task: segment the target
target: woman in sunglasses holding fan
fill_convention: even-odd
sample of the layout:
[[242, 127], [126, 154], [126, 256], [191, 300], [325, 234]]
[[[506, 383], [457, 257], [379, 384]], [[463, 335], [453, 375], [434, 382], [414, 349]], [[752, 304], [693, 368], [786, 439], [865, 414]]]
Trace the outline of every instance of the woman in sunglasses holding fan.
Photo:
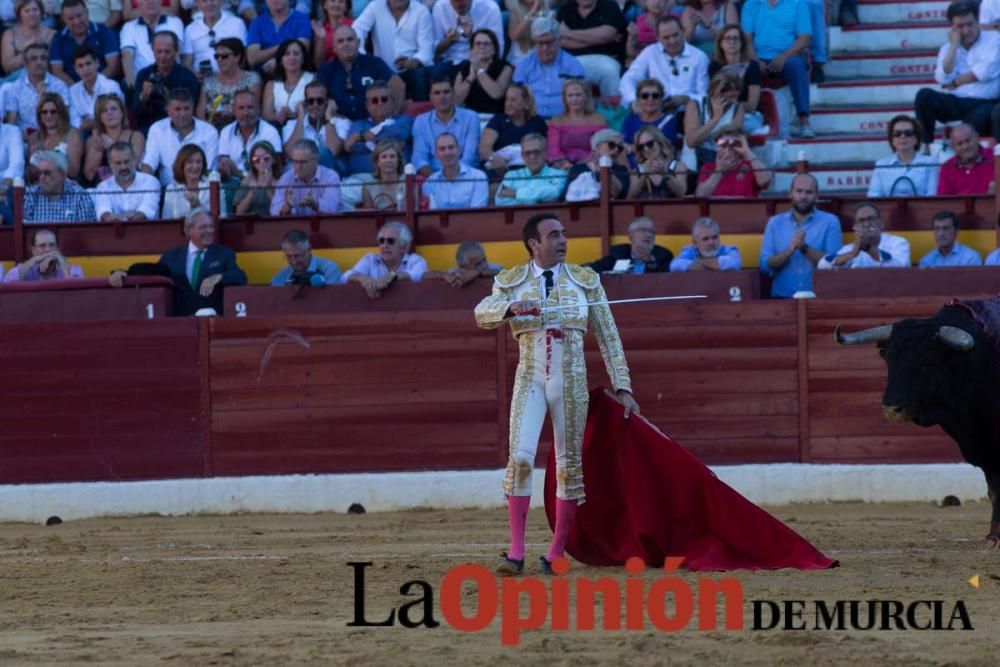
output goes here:
[[628, 199], [638, 199], [680, 198], [686, 194], [688, 170], [684, 164], [675, 158], [675, 149], [656, 126], [649, 125], [642, 128], [635, 136], [635, 153], [638, 166], [638, 173], [630, 179]]
[[256, 71], [245, 69], [244, 46], [238, 38], [225, 38], [215, 44], [214, 57], [219, 68], [218, 72], [206, 77], [203, 83], [196, 109], [196, 116], [212, 124], [217, 129], [221, 129], [234, 120], [232, 105], [232, 99], [238, 91], [249, 90], [260, 100], [262, 84], [260, 75]]
[[888, 124], [888, 142], [893, 152], [892, 155], [877, 160], [872, 175], [867, 197], [918, 196], [931, 196], [936, 194], [939, 174], [939, 162], [934, 158], [919, 152], [920, 144], [921, 126], [915, 118], [905, 115], [897, 115]]
[[622, 126], [622, 133], [625, 141], [630, 147], [634, 147], [636, 134], [641, 128], [651, 125], [657, 128], [669, 142], [673, 144], [677, 142], [679, 129], [678, 118], [676, 114], [667, 114], [663, 111], [665, 91], [663, 84], [657, 79], [650, 78], [640, 81], [636, 90], [636, 100], [633, 104], [633, 110], [624, 120]]

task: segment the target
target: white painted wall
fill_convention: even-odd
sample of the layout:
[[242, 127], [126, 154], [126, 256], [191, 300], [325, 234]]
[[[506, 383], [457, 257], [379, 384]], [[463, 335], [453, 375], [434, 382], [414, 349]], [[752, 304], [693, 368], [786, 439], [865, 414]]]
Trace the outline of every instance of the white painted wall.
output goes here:
[[[145, 514], [180, 515], [200, 513], [223, 514], [246, 512], [345, 512], [352, 503], [360, 503], [370, 512], [423, 508], [502, 507], [504, 500], [500, 487], [502, 471], [447, 471], [405, 473], [237, 477], [129, 482], [99, 482], [0, 486], [0, 521], [43, 522], [52, 515], [64, 520]], [[981, 471], [965, 464], [887, 465], [838, 465], [758, 464], [713, 467], [718, 477], [757, 504], [841, 501], [938, 501], [946, 495], [956, 495], [964, 501], [985, 498], [986, 487]], [[539, 469], [534, 477], [536, 497], [541, 497], [544, 471]]]

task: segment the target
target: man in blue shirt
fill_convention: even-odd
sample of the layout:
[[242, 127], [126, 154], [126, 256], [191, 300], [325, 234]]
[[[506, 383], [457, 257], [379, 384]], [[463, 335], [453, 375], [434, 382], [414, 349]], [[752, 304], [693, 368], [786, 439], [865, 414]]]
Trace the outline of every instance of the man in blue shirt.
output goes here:
[[805, 0], [747, 0], [743, 7], [741, 15], [741, 26], [747, 34], [750, 57], [760, 62], [762, 72], [780, 76], [789, 84], [800, 123], [792, 126], [792, 135], [807, 138], [816, 137], [810, 126], [809, 75], [803, 53], [812, 43], [812, 31], [809, 8]]
[[578, 60], [560, 47], [560, 26], [553, 18], [539, 17], [531, 23], [531, 34], [534, 47], [533, 52], [521, 60], [516, 67], [513, 78], [513, 82], [526, 84], [531, 90], [535, 99], [538, 115], [547, 118], [563, 113], [562, 87], [565, 80], [571, 78], [586, 78], [586, 73]]
[[448, 132], [443, 132], [435, 139], [435, 152], [442, 169], [434, 173], [423, 183], [423, 191], [430, 201], [430, 207], [434, 209], [479, 208], [487, 206], [489, 197], [489, 184], [484, 172], [459, 162], [462, 149], [455, 136]]
[[676, 272], [685, 271], [721, 271], [732, 270], [737, 271], [742, 268], [739, 248], [721, 244], [720, 235], [720, 229], [718, 223], [708, 216], [695, 220], [692, 229], [692, 243], [684, 247], [677, 256], [670, 264], [670, 271]]
[[76, 73], [73, 54], [78, 47], [87, 44], [97, 54], [99, 62], [99, 72], [113, 80], [118, 79], [121, 73], [119, 41], [114, 32], [104, 25], [91, 22], [85, 0], [64, 0], [60, 14], [65, 27], [53, 36], [50, 49], [49, 58], [52, 74], [70, 85], [80, 80], [80, 76]]
[[351, 125], [342, 147], [347, 159], [346, 174], [373, 173], [371, 156], [375, 146], [378, 142], [391, 139], [398, 141], [403, 148], [404, 159], [408, 161], [410, 154], [410, 141], [412, 133], [412, 119], [406, 114], [394, 115], [393, 110], [396, 106], [396, 100], [387, 83], [383, 81], [376, 81], [367, 87], [365, 95], [366, 109], [368, 114], [364, 119], [355, 121]]
[[255, 18], [249, 27], [247, 37], [247, 60], [251, 66], [268, 73], [273, 71], [275, 64], [274, 58], [281, 43], [290, 39], [298, 39], [308, 54], [311, 46], [312, 27], [308, 16], [299, 12], [291, 10], [289, 0], [267, 0], [268, 11]]
[[790, 192], [792, 208], [769, 219], [765, 229], [760, 258], [760, 270], [766, 275], [773, 277], [771, 296], [778, 298], [792, 297], [797, 291], [812, 291], [812, 274], [818, 262], [826, 256], [837, 252], [843, 244], [840, 220], [836, 216], [816, 209], [815, 204], [818, 197], [818, 181], [810, 174], [799, 174], [793, 179]]
[[285, 256], [288, 266], [282, 269], [271, 281], [271, 286], [298, 285], [308, 284], [316, 286], [334, 285], [340, 283], [341, 273], [339, 267], [333, 261], [312, 255], [310, 242], [307, 234], [301, 230], [293, 229], [286, 233], [281, 243], [282, 250]]
[[471, 167], [479, 162], [478, 149], [480, 137], [480, 125], [478, 115], [472, 111], [455, 105], [453, 85], [449, 79], [438, 79], [433, 82], [430, 89], [430, 96], [434, 109], [419, 115], [413, 123], [413, 142], [412, 163], [420, 175], [429, 176], [442, 167], [435, 155], [435, 143], [438, 136], [445, 132], [452, 134], [457, 140], [461, 150], [461, 163]]
[[405, 84], [381, 59], [375, 56], [359, 53], [359, 39], [352, 27], [341, 25], [334, 32], [334, 47], [336, 58], [322, 65], [317, 73], [317, 77], [326, 87], [337, 106], [338, 113], [354, 121], [362, 120], [368, 117], [366, 106], [366, 89], [376, 81], [387, 82], [397, 102], [390, 111], [397, 113], [401, 102], [405, 97]]
[[977, 251], [956, 242], [960, 223], [955, 213], [946, 209], [935, 214], [932, 219], [933, 232], [936, 248], [920, 259], [918, 267], [923, 268], [967, 266], [982, 266], [982, 259]]

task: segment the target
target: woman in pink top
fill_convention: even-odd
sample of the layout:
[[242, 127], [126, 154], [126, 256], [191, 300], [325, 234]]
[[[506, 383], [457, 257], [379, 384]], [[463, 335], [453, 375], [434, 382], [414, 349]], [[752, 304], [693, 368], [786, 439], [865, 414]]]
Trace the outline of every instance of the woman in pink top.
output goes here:
[[552, 166], [566, 170], [574, 163], [588, 158], [591, 153], [590, 138], [596, 131], [607, 127], [606, 118], [595, 111], [590, 90], [590, 84], [580, 79], [568, 79], [563, 83], [562, 94], [564, 112], [552, 118], [548, 125], [548, 160]]

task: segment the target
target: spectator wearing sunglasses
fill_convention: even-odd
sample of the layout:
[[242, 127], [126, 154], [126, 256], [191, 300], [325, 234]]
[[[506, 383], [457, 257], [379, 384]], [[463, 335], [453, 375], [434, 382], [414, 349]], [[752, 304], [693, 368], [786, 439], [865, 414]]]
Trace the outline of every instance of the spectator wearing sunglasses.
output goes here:
[[242, 46], [246, 41], [247, 32], [245, 23], [229, 11], [222, 9], [220, 0], [197, 0], [197, 7], [202, 14], [185, 27], [183, 38], [183, 43], [181, 51], [183, 64], [194, 71], [203, 79], [211, 74], [220, 72], [220, 62], [215, 58], [217, 44], [225, 39], [230, 38], [238, 40]]
[[241, 179], [249, 170], [250, 149], [260, 142], [266, 142], [274, 148], [281, 149], [282, 143], [277, 130], [269, 123], [260, 118], [258, 99], [250, 90], [242, 90], [234, 96], [233, 107], [236, 120], [223, 128], [220, 132], [217, 168], [224, 179], [232, 178]]
[[325, 84], [336, 105], [337, 113], [353, 121], [362, 120], [368, 116], [366, 105], [366, 89], [376, 81], [386, 82], [393, 92], [394, 107], [390, 110], [394, 113], [399, 111], [397, 100], [402, 101], [405, 96], [405, 85], [400, 77], [395, 74], [384, 61], [375, 56], [359, 53], [359, 38], [351, 26], [341, 25], [334, 32], [334, 49], [337, 57], [321, 66], [315, 78]]
[[939, 173], [939, 163], [935, 158], [917, 152], [921, 144], [921, 126], [917, 120], [907, 115], [897, 115], [888, 123], [888, 142], [893, 151], [892, 155], [877, 160], [872, 175], [867, 197], [920, 196], [931, 196], [937, 193]]
[[378, 253], [367, 253], [354, 267], [344, 273], [341, 279], [343, 283], [359, 283], [370, 298], [378, 298], [395, 283], [401, 281], [420, 281], [428, 268], [426, 259], [410, 251], [413, 238], [411, 231], [403, 222], [392, 221], [382, 226], [377, 233]]
[[631, 178], [628, 199], [650, 199], [679, 198], [685, 196], [688, 185], [688, 172], [684, 163], [676, 159], [674, 147], [655, 126], [650, 125], [643, 128], [636, 134], [635, 155], [639, 173]]
[[601, 158], [606, 156], [611, 159], [611, 194], [613, 198], [623, 198], [628, 194], [630, 183], [629, 173], [630, 169], [621, 134], [611, 129], [604, 129], [595, 133], [591, 139], [592, 153], [589, 160], [574, 165], [567, 177], [568, 184], [565, 200], [569, 202], [595, 200], [600, 197], [600, 172], [599, 163]]
[[672, 145], [677, 142], [679, 128], [678, 117], [674, 114], [668, 114], [663, 111], [664, 87], [658, 79], [646, 79], [638, 83], [636, 99], [632, 106], [632, 111], [624, 120], [622, 126], [622, 133], [626, 144], [634, 146], [637, 132], [642, 128], [649, 125], [656, 127]]
[[631, 105], [635, 101], [638, 83], [647, 79], [657, 79], [663, 82], [666, 96], [664, 107], [668, 113], [681, 111], [689, 99], [701, 99], [707, 93], [709, 60], [705, 54], [685, 41], [682, 26], [675, 16], [663, 16], [657, 26], [657, 42], [645, 48], [639, 55], [621, 78], [620, 89], [622, 105]]
[[262, 86], [261, 76], [255, 71], [245, 68], [244, 51], [243, 43], [235, 38], [225, 38], [216, 43], [214, 50], [214, 60], [219, 64], [219, 72], [208, 76], [204, 80], [196, 110], [197, 117], [210, 123], [219, 130], [234, 120], [233, 99], [239, 91], [249, 91], [260, 101]]
[[393, 110], [398, 104], [386, 81], [376, 81], [367, 87], [365, 98], [367, 117], [353, 122], [348, 131], [348, 135], [343, 144], [343, 150], [347, 156], [347, 170], [348, 174], [371, 173], [373, 169], [372, 155], [377, 143], [387, 140], [394, 140], [401, 146], [404, 160], [408, 160], [410, 151], [408, 147], [412, 131], [412, 118], [406, 114], [394, 115]]
[[750, 150], [744, 134], [737, 127], [729, 126], [721, 129], [717, 135], [717, 152], [715, 161], [707, 163], [700, 168], [695, 196], [702, 197], [734, 197], [755, 198], [770, 185], [772, 176], [770, 171]]
[[297, 106], [296, 119], [285, 124], [282, 134], [283, 141], [289, 156], [293, 144], [303, 139], [311, 141], [318, 147], [321, 166], [333, 169], [337, 167], [337, 156], [342, 152], [343, 144], [336, 126], [337, 122], [348, 123], [347, 119], [336, 117], [336, 105], [329, 99], [326, 86], [318, 81], [313, 81], [305, 87], [305, 97]]

